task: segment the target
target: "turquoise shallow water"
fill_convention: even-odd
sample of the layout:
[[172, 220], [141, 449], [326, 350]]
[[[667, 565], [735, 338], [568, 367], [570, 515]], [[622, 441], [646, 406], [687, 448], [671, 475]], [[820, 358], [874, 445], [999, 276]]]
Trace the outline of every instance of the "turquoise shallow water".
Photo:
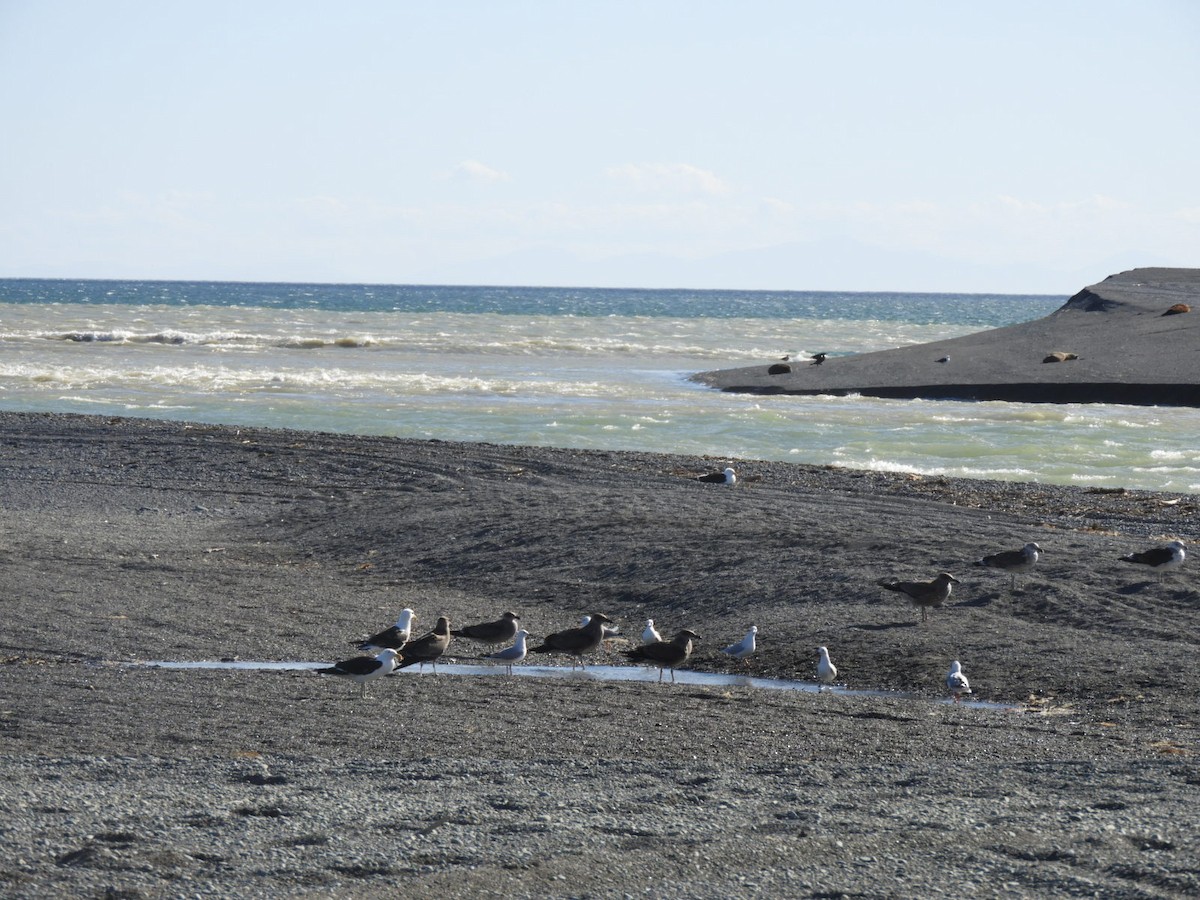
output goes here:
[[35, 281], [0, 281], [0, 409], [69, 411], [425, 438], [667, 452], [785, 460], [937, 474], [1200, 492], [1200, 450], [1194, 446], [1200, 411], [1150, 407], [894, 401], [857, 397], [760, 397], [719, 393], [688, 381], [693, 372], [818, 353], [856, 353], [949, 337], [1043, 316], [1065, 302], [1066, 297], [592, 290], [572, 289]]

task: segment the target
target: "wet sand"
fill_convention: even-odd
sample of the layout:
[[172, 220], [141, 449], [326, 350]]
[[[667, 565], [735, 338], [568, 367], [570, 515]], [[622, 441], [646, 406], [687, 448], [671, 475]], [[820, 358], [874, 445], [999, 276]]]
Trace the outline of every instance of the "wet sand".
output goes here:
[[[1193, 548], [1199, 504], [1195, 497], [870, 473], [781, 463], [386, 439], [87, 417], [0, 414], [3, 636], [0, 640], [1, 890], [9, 896], [363, 896], [673, 896], [1189, 896], [1199, 892], [1197, 731], [1199, 621], [1194, 561], [1163, 578], [1116, 558], [1176, 536]], [[164, 670], [135, 664], [155, 660], [334, 660], [354, 654], [351, 642], [388, 624], [405, 605], [417, 611], [419, 630], [445, 614], [456, 626], [515, 610], [536, 638], [603, 611], [633, 640], [648, 616], [666, 633], [688, 626], [704, 638], [689, 669], [812, 681], [818, 645], [828, 645], [843, 685], [914, 696], [854, 696], [680, 684], [402, 674], [367, 689], [305, 672]], [[945, 569], [963, 582], [923, 625], [916, 609], [874, 583], [880, 578], [926, 579]], [[981, 555], [1034, 539], [1047, 553], [1012, 592], [1008, 576], [972, 565]], [[1019, 708], [1010, 712], [950, 704], [941, 682], [952, 659], [961, 659], [978, 698]], [[758, 624], [761, 650], [745, 667], [715, 652]], [[740, 474], [736, 488], [697, 483], [693, 477], [732, 462]], [[457, 638], [448, 655], [468, 663], [481, 649]], [[620, 638], [592, 661], [619, 664]]]

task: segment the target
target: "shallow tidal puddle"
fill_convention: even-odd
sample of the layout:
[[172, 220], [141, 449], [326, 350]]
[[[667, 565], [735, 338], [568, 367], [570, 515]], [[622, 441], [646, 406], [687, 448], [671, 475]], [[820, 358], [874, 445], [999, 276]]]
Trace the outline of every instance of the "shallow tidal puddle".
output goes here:
[[[700, 672], [680, 669], [675, 671], [675, 684], [710, 687], [748, 687], [769, 690], [779, 690], [931, 702], [954, 705], [952, 698], [934, 699], [904, 692], [848, 688], [841, 685], [822, 686], [816, 683], [734, 674]], [[512, 677], [567, 679], [571, 680], [658, 683], [658, 670], [653, 667], [590, 665], [583, 669], [564, 666], [514, 665]], [[159, 668], [179, 670], [292, 671], [310, 671], [329, 666], [331, 662], [222, 660], [218, 661], [151, 661], [129, 664], [133, 667]], [[488, 677], [509, 675], [504, 665], [477, 665], [449, 663], [436, 665], [437, 675]], [[1023, 707], [980, 700], [962, 700], [957, 705], [962, 707], [998, 711], [1021, 712]], [[415, 667], [394, 672], [390, 677], [408, 677], [434, 674], [432, 667], [423, 671]], [[670, 684], [670, 670], [663, 677], [663, 684]]]

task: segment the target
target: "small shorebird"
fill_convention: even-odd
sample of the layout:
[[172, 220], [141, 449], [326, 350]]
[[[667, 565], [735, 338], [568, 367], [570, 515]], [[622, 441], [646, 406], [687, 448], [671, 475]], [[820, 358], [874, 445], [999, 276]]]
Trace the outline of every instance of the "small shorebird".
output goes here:
[[971, 694], [972, 692], [967, 677], [961, 672], [961, 663], [956, 659], [952, 664], [945, 680], [947, 688], [954, 697], [954, 703], [959, 702], [963, 694]]
[[479, 641], [484, 643], [493, 644], [501, 643], [513, 639], [519, 628], [519, 616], [512, 612], [504, 612], [499, 620], [472, 625], [468, 625], [458, 629], [451, 630], [451, 635]]
[[819, 654], [819, 659], [817, 663], [817, 676], [822, 685], [827, 685], [833, 682], [837, 675], [837, 669], [830, 660], [828, 649], [824, 646], [817, 647]]
[[664, 669], [669, 668], [671, 672], [671, 681], [675, 682], [674, 669], [685, 662], [692, 652], [694, 642], [700, 639], [693, 631], [685, 629], [678, 632], [671, 641], [659, 641], [623, 651], [624, 655], [633, 661], [655, 665], [659, 668], [659, 680], [661, 684]]
[[756, 652], [756, 638], [758, 631], [757, 625], [752, 625], [741, 641], [723, 648], [719, 651], [741, 661], [745, 661]]
[[406, 644], [410, 637], [412, 624], [415, 619], [414, 611], [408, 607], [400, 612], [395, 624], [364, 640], [357, 643], [358, 649], [368, 652], [389, 649], [399, 650]]
[[438, 618], [436, 625], [431, 632], [405, 646], [402, 652], [402, 660], [397, 668], [403, 668], [419, 663], [422, 669], [425, 663], [430, 663], [436, 675], [436, 662], [444, 653], [449, 645], [451, 637], [448, 618], [443, 616]]
[[1015, 591], [1017, 583], [1017, 575], [1026, 573], [1032, 570], [1039, 560], [1043, 551], [1037, 543], [1030, 542], [1025, 544], [1023, 548], [1016, 550], [1004, 551], [985, 556], [976, 562], [975, 565], [997, 569], [1008, 572], [1011, 577], [1010, 589]]
[[944, 571], [928, 582], [904, 582], [886, 579], [880, 579], [877, 584], [886, 589], [907, 595], [914, 606], [920, 609], [922, 622], [927, 621], [928, 607], [939, 607], [950, 597], [953, 583], [960, 583], [958, 579]]
[[1182, 567], [1186, 557], [1185, 546], [1181, 541], [1175, 540], [1165, 545], [1120, 557], [1121, 561], [1139, 564], [1148, 566], [1158, 574], [1158, 579], [1161, 583], [1164, 573]]
[[507, 674], [512, 675], [513, 664], [523, 661], [527, 654], [527, 647], [526, 640], [529, 634], [526, 630], [522, 629], [517, 631], [513, 645], [497, 652], [489, 654], [483, 658], [505, 662]]
[[612, 621], [602, 613], [591, 614], [586, 626], [568, 629], [547, 635], [541, 645], [528, 651], [534, 653], [564, 653], [573, 657], [572, 668], [577, 664], [584, 666], [583, 655], [599, 647], [605, 636], [605, 624]]
[[385, 648], [376, 657], [360, 656], [338, 662], [331, 666], [317, 669], [318, 674], [327, 674], [351, 679], [360, 685], [360, 698], [365, 696], [366, 682], [388, 675], [396, 669], [398, 651], [392, 648]]
[[810, 365], [819, 365], [823, 364], [827, 357], [827, 353], [823, 352], [819, 352], [821, 353], [814, 354], [811, 360]]

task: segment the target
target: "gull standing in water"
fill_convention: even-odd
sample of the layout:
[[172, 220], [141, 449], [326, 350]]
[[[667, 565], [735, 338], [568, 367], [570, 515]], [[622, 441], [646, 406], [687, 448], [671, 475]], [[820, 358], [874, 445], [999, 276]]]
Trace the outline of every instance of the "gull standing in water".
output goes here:
[[317, 669], [318, 674], [328, 674], [348, 678], [360, 685], [360, 698], [365, 696], [366, 682], [388, 675], [396, 669], [398, 651], [392, 648], [386, 648], [374, 657], [364, 656], [356, 657], [338, 662], [331, 666]]
[[945, 680], [947, 688], [954, 697], [954, 703], [959, 702], [962, 695], [972, 693], [967, 677], [962, 673], [960, 661], [955, 660], [952, 664]]
[[624, 655], [633, 661], [656, 665], [659, 669], [659, 683], [662, 681], [664, 668], [669, 668], [671, 672], [671, 681], [675, 682], [674, 669], [685, 662], [692, 652], [694, 642], [700, 639], [693, 631], [685, 629], [677, 633], [671, 641], [659, 641], [623, 651]]
[[817, 676], [822, 685], [827, 685], [832, 683], [837, 675], [837, 668], [832, 664], [827, 647], [821, 646], [818, 647], [819, 657], [817, 664]]
[[526, 630], [522, 629], [516, 633], [514, 642], [512, 646], [488, 655], [484, 658], [505, 662], [507, 674], [511, 675], [513, 670], [513, 664], [524, 660], [527, 654], [527, 647], [526, 640], [529, 634]]
[[583, 661], [583, 655], [599, 647], [604, 638], [604, 625], [613, 621], [604, 615], [597, 612], [590, 617], [586, 626], [568, 629], [547, 635], [539, 647], [529, 648], [531, 653], [564, 653], [572, 656], [572, 669], [577, 664], [586, 667]]
[[436, 675], [436, 662], [444, 653], [448, 647], [451, 639], [448, 617], [443, 616], [438, 619], [433, 631], [418, 639], [407, 644], [402, 652], [402, 660], [397, 668], [402, 668], [417, 664], [422, 668], [426, 662], [430, 663]]

